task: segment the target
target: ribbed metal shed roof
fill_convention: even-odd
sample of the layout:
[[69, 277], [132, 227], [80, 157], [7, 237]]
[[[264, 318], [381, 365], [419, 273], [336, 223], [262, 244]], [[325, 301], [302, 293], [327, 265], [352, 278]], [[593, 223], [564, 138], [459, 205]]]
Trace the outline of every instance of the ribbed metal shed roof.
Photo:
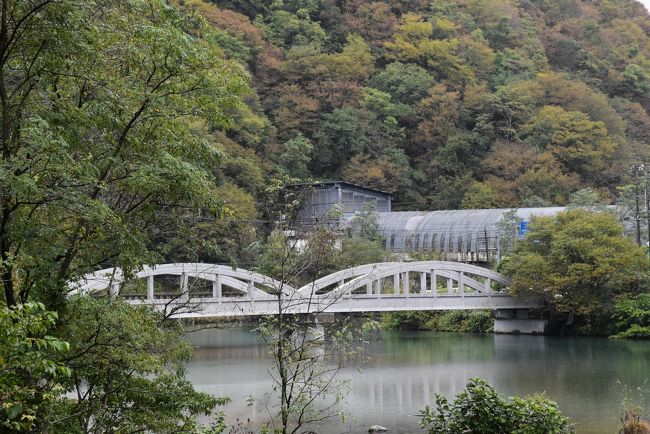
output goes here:
[[[456, 234], [473, 233], [486, 230], [491, 231], [496, 230], [496, 224], [502, 220], [505, 214], [514, 209], [477, 209], [478, 210], [458, 210], [390, 212], [378, 213], [378, 221], [381, 232], [388, 233], [394, 233], [403, 231], [415, 233], [452, 233]], [[565, 207], [544, 207], [540, 208], [521, 208], [515, 209], [516, 217], [527, 221], [533, 216], [551, 216], [563, 211]]]
[[497, 224], [502, 221], [507, 213], [514, 211], [517, 218], [528, 222], [533, 216], [551, 216], [566, 209], [562, 207], [547, 207], [544, 208], [494, 209], [397, 212], [388, 212], [378, 213], [378, 221], [379, 231], [383, 235], [386, 248], [393, 251], [404, 251], [421, 250], [442, 252], [463, 255], [476, 259], [479, 253], [484, 254], [486, 261], [489, 254], [494, 254], [499, 257], [499, 240], [504, 230], [514, 235], [517, 229], [514, 224], [508, 228], [498, 228]]

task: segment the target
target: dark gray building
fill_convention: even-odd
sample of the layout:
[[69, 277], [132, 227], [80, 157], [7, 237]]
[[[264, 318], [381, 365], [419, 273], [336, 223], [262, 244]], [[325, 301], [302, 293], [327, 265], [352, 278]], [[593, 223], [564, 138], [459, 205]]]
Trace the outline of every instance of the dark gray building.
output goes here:
[[305, 204], [299, 216], [300, 220], [305, 222], [326, 219], [334, 206], [339, 207], [343, 214], [343, 220], [347, 221], [368, 204], [372, 203], [377, 212], [390, 212], [392, 196], [388, 192], [356, 185], [345, 181], [327, 181], [318, 183], [289, 186], [293, 189], [301, 189], [306, 197], [304, 199]]

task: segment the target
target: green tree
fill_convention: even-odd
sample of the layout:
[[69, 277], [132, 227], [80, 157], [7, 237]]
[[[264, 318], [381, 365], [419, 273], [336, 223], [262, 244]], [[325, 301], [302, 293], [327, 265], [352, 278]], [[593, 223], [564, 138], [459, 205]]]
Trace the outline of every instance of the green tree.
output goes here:
[[70, 352], [60, 359], [72, 374], [61, 382], [66, 391], [71, 392], [73, 397], [61, 397], [51, 405], [49, 414], [39, 420], [39, 427], [50, 432], [71, 433], [140, 432], [145, 431], [195, 433], [198, 427], [197, 415], [210, 415], [216, 405], [224, 405], [227, 400], [196, 392], [184, 375], [184, 365], [192, 356], [192, 347], [183, 338], [185, 332], [179, 324], [164, 317], [148, 306], [134, 307], [121, 299], [95, 299], [86, 295], [71, 300], [62, 321], [63, 325], [58, 335], [70, 343]]
[[534, 119], [522, 128], [521, 135], [523, 139], [539, 150], [549, 150], [566, 171], [580, 174], [584, 179], [592, 182], [601, 183], [607, 181], [601, 175], [607, 165], [607, 161], [613, 156], [617, 146], [610, 138], [603, 122], [592, 122], [585, 113], [574, 111], [565, 111], [562, 107], [544, 106]]
[[642, 248], [635, 245], [633, 240], [623, 235], [623, 229], [613, 214], [606, 212], [592, 213], [579, 208], [561, 213], [554, 217], [540, 217], [532, 220], [525, 239], [517, 243], [511, 255], [503, 264], [502, 271], [513, 278], [512, 290], [516, 293], [534, 293], [543, 295], [564, 318], [571, 322], [574, 318], [581, 330], [588, 333], [608, 333], [612, 307], [619, 297], [646, 291], [648, 287], [648, 261]]
[[280, 166], [284, 169], [289, 176], [302, 179], [309, 177], [310, 173], [308, 169], [311, 158], [311, 154], [313, 150], [313, 146], [310, 140], [300, 134], [298, 135], [284, 144], [284, 149], [278, 158]]
[[364, 205], [360, 212], [356, 213], [350, 222], [349, 227], [350, 233], [352, 237], [370, 240], [377, 240], [381, 239], [381, 235], [379, 231], [378, 216], [373, 201]]
[[527, 398], [505, 398], [498, 394], [495, 389], [482, 379], [474, 378], [469, 381], [465, 389], [457, 395], [451, 404], [444, 396], [436, 394], [436, 406], [434, 410], [428, 407], [421, 413], [422, 419], [421, 426], [431, 434], [454, 434], [464, 432], [473, 433], [496, 434], [508, 433], [519, 434], [540, 434], [544, 433], [565, 434], [573, 433], [574, 429], [568, 418], [561, 413], [556, 403], [538, 395]]
[[215, 143], [194, 131], [228, 127], [231, 112], [241, 105], [240, 96], [247, 88], [246, 74], [237, 64], [224, 60], [203, 20], [191, 14], [183, 13], [161, 0], [100, 4], [93, 2], [4, 0], [0, 26], [0, 245], [2, 286], [6, 303], [11, 306], [35, 296], [53, 308], [63, 304], [66, 281], [108, 261], [128, 271], [155, 257], [148, 243], [152, 233], [176, 221], [181, 205], [217, 211], [219, 205], [211, 170], [217, 164], [220, 153]]
[[423, 68], [415, 64], [406, 64], [396, 62], [388, 64], [385, 68], [375, 75], [371, 81], [371, 85], [376, 88], [390, 94], [394, 100], [406, 104], [414, 104], [426, 96], [435, 82], [435, 78]]
[[42, 303], [27, 303], [19, 306], [0, 308], [0, 430], [4, 432], [32, 432], [43, 418], [49, 405], [63, 392], [62, 381], [71, 375], [70, 369], [56, 359], [65, 357], [70, 345], [51, 334], [57, 320], [57, 313], [46, 311]]
[[494, 208], [496, 204], [496, 193], [490, 186], [479, 182], [474, 182], [464, 194], [461, 204], [462, 208], [467, 209], [479, 209]]
[[394, 117], [390, 115], [394, 109], [388, 94], [374, 89], [366, 89], [361, 108], [345, 107], [324, 115], [314, 138], [315, 143], [313, 164], [315, 172], [331, 176], [340, 174], [342, 169], [357, 155], [378, 160], [385, 156], [394, 164], [406, 166], [408, 162], [404, 153], [400, 147], [404, 138], [404, 132]]
[[575, 192], [570, 195], [569, 198], [568, 208], [584, 208], [593, 211], [604, 211], [606, 208], [606, 203], [598, 193], [589, 187]]
[[[258, 270], [275, 278], [279, 282], [269, 289], [277, 302], [273, 313], [262, 318], [257, 329], [260, 336], [267, 346], [272, 359], [272, 366], [269, 370], [273, 384], [272, 397], [252, 397], [266, 403], [271, 419], [269, 423], [274, 432], [284, 434], [302, 432], [315, 422], [323, 422], [342, 415], [339, 405], [345, 398], [346, 381], [338, 376], [339, 371], [356, 351], [356, 343], [368, 326], [365, 320], [360, 323], [351, 318], [347, 320], [337, 320], [332, 324], [328, 324], [327, 344], [322, 326], [318, 326], [318, 315], [340, 300], [341, 294], [319, 294], [307, 285], [328, 273], [338, 250], [337, 235], [327, 224], [312, 226], [307, 234], [303, 223], [292, 218], [300, 204], [300, 197], [312, 192], [308, 189], [301, 192], [286, 192], [284, 205], [277, 202], [271, 204], [277, 214], [289, 216], [280, 222], [263, 248]], [[306, 284], [307, 292], [296, 290]], [[296, 309], [300, 309], [303, 315], [295, 315]]]
[[299, 9], [294, 13], [284, 10], [277, 9], [272, 11], [264, 20], [265, 35], [270, 42], [278, 46], [284, 47], [299, 46], [308, 46], [319, 47], [326, 40], [326, 33], [317, 22], [312, 21], [307, 10], [303, 9]]
[[[404, 62], [411, 62], [432, 70], [438, 79], [447, 79], [452, 82], [462, 84], [473, 81], [475, 77], [473, 71], [459, 56], [459, 43], [457, 38], [453, 37], [455, 26], [452, 22], [445, 20], [426, 21], [421, 15], [410, 13], [402, 15], [401, 23], [397, 28], [394, 41], [384, 44], [389, 51], [389, 59]], [[434, 39], [435, 35], [434, 30], [441, 39]]]

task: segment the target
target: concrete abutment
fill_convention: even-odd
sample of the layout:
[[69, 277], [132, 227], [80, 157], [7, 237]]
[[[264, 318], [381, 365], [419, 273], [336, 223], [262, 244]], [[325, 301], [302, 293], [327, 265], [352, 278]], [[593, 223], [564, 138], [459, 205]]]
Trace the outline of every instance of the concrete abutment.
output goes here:
[[548, 324], [548, 319], [540, 318], [531, 318], [531, 311], [528, 309], [497, 309], [494, 313], [494, 333], [501, 334], [545, 334]]

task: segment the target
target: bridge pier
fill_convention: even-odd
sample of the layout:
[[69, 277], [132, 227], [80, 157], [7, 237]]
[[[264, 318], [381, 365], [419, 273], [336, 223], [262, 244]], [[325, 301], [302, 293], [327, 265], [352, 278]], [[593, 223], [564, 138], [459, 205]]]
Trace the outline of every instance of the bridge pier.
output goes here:
[[544, 334], [548, 323], [548, 319], [534, 319], [530, 318], [530, 309], [497, 309], [495, 312], [494, 333], [507, 334]]

